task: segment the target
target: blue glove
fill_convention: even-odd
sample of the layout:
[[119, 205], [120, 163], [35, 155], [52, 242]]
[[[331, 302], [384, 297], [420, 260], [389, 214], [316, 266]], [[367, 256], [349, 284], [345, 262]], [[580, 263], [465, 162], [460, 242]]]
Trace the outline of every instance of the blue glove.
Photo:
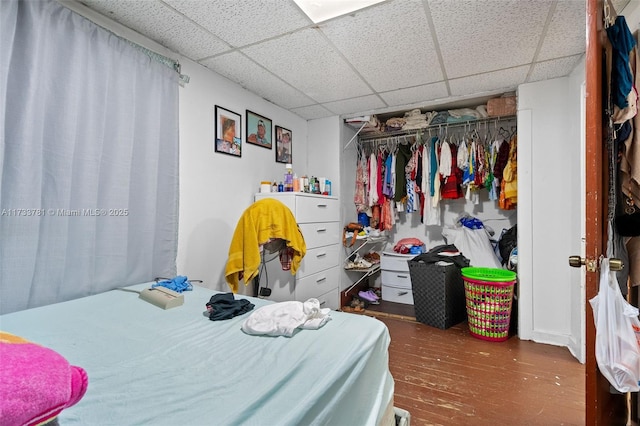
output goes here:
[[162, 286], [174, 291], [181, 293], [184, 291], [189, 291], [193, 289], [192, 284], [188, 280], [187, 276], [177, 276], [171, 280], [166, 280], [157, 282], [157, 283], [152, 285], [152, 289], [159, 286]]

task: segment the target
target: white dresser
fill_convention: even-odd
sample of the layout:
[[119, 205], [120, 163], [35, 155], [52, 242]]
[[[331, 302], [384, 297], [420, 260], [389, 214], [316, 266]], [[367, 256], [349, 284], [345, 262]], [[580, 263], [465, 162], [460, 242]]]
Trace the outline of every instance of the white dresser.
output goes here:
[[260, 284], [261, 288], [267, 286], [273, 291], [267, 299], [277, 301], [297, 300], [303, 302], [310, 298], [317, 298], [322, 306], [336, 310], [340, 308], [339, 291], [339, 270], [341, 242], [340, 211], [339, 198], [296, 192], [284, 192], [282, 193], [259, 193], [254, 196], [256, 201], [263, 198], [275, 198], [287, 206], [294, 215], [305, 240], [307, 252], [295, 276], [291, 275], [290, 271], [283, 271], [276, 254], [265, 254], [267, 259], [276, 258], [267, 263], [266, 273], [261, 273]]
[[413, 254], [402, 254], [390, 251], [383, 251], [381, 258], [381, 273], [382, 295], [382, 300], [392, 302], [410, 304], [414, 304], [410, 273], [408, 261], [417, 255]]

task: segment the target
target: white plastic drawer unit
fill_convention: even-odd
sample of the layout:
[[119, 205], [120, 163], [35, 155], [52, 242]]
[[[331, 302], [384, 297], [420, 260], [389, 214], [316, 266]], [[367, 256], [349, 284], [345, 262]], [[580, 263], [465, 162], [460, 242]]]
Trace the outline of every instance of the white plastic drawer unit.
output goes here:
[[385, 270], [381, 270], [381, 282], [383, 285], [387, 285], [402, 288], [412, 289], [412, 285], [409, 271], [407, 272], [391, 271]]
[[412, 254], [402, 254], [389, 251], [384, 251], [381, 257], [381, 270], [382, 298], [385, 301], [407, 304], [413, 304], [413, 299], [412, 286], [408, 261], [416, 256]]
[[414, 305], [413, 293], [411, 288], [402, 288], [391, 286], [386, 285], [382, 284], [382, 300], [391, 302], [407, 304]]
[[392, 252], [386, 251], [382, 253], [381, 260], [381, 270], [402, 271], [406, 271], [408, 275], [409, 270], [408, 261], [417, 255], [409, 254], [403, 254]]

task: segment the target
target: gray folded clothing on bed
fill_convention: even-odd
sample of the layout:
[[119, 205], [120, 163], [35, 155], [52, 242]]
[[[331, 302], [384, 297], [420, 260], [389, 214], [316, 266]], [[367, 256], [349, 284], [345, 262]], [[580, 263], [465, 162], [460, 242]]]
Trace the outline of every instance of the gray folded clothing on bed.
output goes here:
[[222, 320], [226, 320], [253, 310], [255, 305], [251, 303], [246, 299], [242, 299], [236, 300], [233, 293], [220, 293], [212, 296], [206, 305], [208, 316], [211, 321]]

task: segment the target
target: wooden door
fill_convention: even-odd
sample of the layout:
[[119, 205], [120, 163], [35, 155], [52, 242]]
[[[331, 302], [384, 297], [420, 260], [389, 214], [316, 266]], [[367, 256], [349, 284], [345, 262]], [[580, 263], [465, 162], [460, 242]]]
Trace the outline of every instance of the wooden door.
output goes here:
[[597, 266], [599, 257], [606, 252], [607, 230], [607, 188], [608, 164], [606, 143], [603, 138], [606, 134], [603, 129], [603, 96], [604, 90], [602, 77], [603, 73], [603, 46], [601, 37], [605, 37], [603, 21], [603, 0], [587, 0], [586, 87], [586, 243], [586, 259], [587, 263], [586, 274], [586, 366], [585, 390], [586, 414], [585, 419], [587, 425], [624, 425], [625, 413], [624, 395], [611, 395], [608, 381], [599, 373], [595, 357], [595, 328], [592, 309], [588, 301], [597, 294], [599, 286], [599, 268], [589, 268], [589, 261]]

